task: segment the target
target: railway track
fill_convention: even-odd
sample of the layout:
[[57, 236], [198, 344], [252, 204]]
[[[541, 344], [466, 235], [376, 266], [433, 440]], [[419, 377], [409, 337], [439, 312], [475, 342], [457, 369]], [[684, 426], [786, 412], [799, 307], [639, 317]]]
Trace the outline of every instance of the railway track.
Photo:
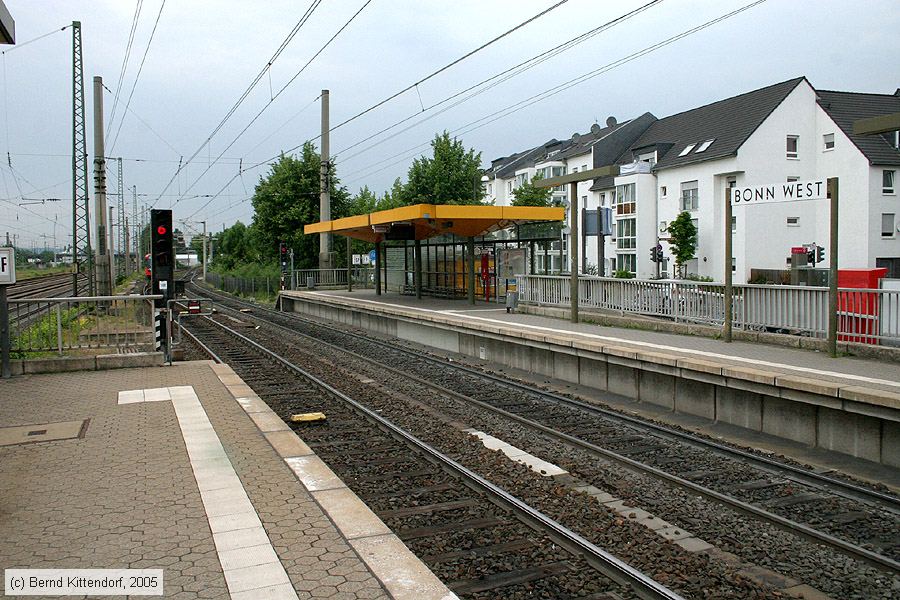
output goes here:
[[[72, 273], [63, 273], [22, 280], [9, 287], [7, 294], [10, 300], [17, 299], [63, 297], [70, 297], [72, 292]], [[10, 310], [10, 321], [12, 326], [20, 329], [28, 326], [48, 310], [46, 304], [22, 304], [12, 303]], [[83, 275], [79, 275], [79, 294], [87, 293], [88, 287], [87, 278]]]
[[[452, 362], [304, 318], [255, 307], [256, 317], [288, 330], [344, 354], [379, 364], [378, 368], [390, 376], [414, 379], [416, 384], [494, 414], [563, 444], [650, 476], [774, 526], [874, 566], [896, 583], [898, 546], [897, 497], [850, 482], [805, 471], [798, 467], [641, 421]], [[248, 305], [205, 289], [205, 293], [239, 308]]]
[[328, 416], [326, 423], [304, 426], [292, 424], [305, 441], [456, 594], [469, 598], [582, 598], [595, 600], [623, 598], [676, 599], [681, 597], [465, 467], [313, 375], [286, 358], [224, 324], [204, 317], [184, 323], [182, 327], [216, 359], [228, 363], [287, 423], [292, 412], [325, 412]]

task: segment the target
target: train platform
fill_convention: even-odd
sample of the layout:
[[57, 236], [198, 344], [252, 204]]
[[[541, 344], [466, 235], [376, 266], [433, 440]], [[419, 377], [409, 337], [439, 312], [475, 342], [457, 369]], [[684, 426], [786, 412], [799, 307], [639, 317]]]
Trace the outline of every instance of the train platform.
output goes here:
[[373, 290], [282, 291], [280, 308], [358, 327], [495, 364], [545, 380], [549, 377], [582, 389], [589, 397], [605, 391], [604, 401], [628, 410], [719, 436], [728, 435], [744, 445], [757, 445], [758, 437], [746, 433], [761, 434], [775, 451], [811, 458], [803, 449], [811, 447], [833, 453], [831, 464], [840, 464], [844, 455], [896, 469], [900, 466], [900, 364], [887, 360], [846, 357], [833, 358], [813, 350], [742, 341], [727, 343], [717, 339], [634, 328], [613, 327], [519, 312], [508, 313], [502, 304], [479, 302], [473, 306], [462, 300], [411, 297], [392, 293], [376, 295]]
[[785, 373], [805, 373], [812, 377], [839, 382], [846, 382], [847, 378], [889, 391], [900, 392], [900, 364], [884, 360], [849, 357], [831, 358], [827, 354], [813, 350], [742, 341], [728, 343], [712, 338], [655, 331], [639, 328], [615, 327], [590, 323], [590, 312], [582, 312], [583, 322], [575, 324], [565, 319], [520, 312], [507, 313], [504, 305], [480, 300], [473, 307], [463, 299], [457, 300], [425, 297], [419, 300], [412, 296], [388, 292], [378, 296], [370, 288], [351, 291], [335, 290], [284, 292], [289, 296], [295, 294], [330, 297], [337, 301], [358, 303], [362, 306], [373, 303], [387, 310], [415, 311], [422, 315], [445, 315], [464, 320], [477, 327], [479, 323], [514, 326], [550, 337], [565, 338], [574, 334], [586, 338], [612, 344], [622, 344], [653, 351], [670, 353], [737, 365], [754, 365]]
[[299, 599], [316, 597], [426, 599], [455, 597], [315, 455], [228, 367], [203, 360], [171, 366], [19, 376], [0, 383], [0, 562], [2, 569], [162, 569], [165, 598]]

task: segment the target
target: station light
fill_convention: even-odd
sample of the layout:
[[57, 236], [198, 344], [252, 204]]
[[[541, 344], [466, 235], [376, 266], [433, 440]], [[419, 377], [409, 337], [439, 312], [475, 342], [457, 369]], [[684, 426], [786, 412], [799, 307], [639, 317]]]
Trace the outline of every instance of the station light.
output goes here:
[[815, 260], [816, 264], [824, 261], [825, 248], [821, 246], [816, 246]]

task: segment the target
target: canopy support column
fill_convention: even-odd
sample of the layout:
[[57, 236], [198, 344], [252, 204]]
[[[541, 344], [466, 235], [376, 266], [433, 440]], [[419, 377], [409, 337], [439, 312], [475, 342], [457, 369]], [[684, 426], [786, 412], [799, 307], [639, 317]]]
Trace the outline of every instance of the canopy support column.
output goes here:
[[414, 242], [414, 283], [416, 298], [420, 300], [422, 297], [422, 256], [421, 241], [417, 239]]
[[469, 236], [466, 241], [467, 278], [467, 295], [469, 304], [474, 305], [475, 303], [475, 241], [474, 236]]
[[382, 292], [381, 285], [381, 271], [382, 255], [383, 255], [381, 242], [375, 242], [375, 270], [374, 268], [375, 287], [376, 295], [380, 296]]

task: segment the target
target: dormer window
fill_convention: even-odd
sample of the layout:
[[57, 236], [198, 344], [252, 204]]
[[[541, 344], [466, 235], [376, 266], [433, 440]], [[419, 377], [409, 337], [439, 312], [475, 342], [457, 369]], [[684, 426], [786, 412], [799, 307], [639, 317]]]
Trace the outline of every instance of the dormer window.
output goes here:
[[701, 153], [706, 151], [712, 144], [715, 140], [715, 138], [704, 141], [697, 148], [695, 153]]
[[691, 152], [697, 144], [690, 144], [684, 148], [679, 155], [679, 157], [681, 157], [685, 156]]

